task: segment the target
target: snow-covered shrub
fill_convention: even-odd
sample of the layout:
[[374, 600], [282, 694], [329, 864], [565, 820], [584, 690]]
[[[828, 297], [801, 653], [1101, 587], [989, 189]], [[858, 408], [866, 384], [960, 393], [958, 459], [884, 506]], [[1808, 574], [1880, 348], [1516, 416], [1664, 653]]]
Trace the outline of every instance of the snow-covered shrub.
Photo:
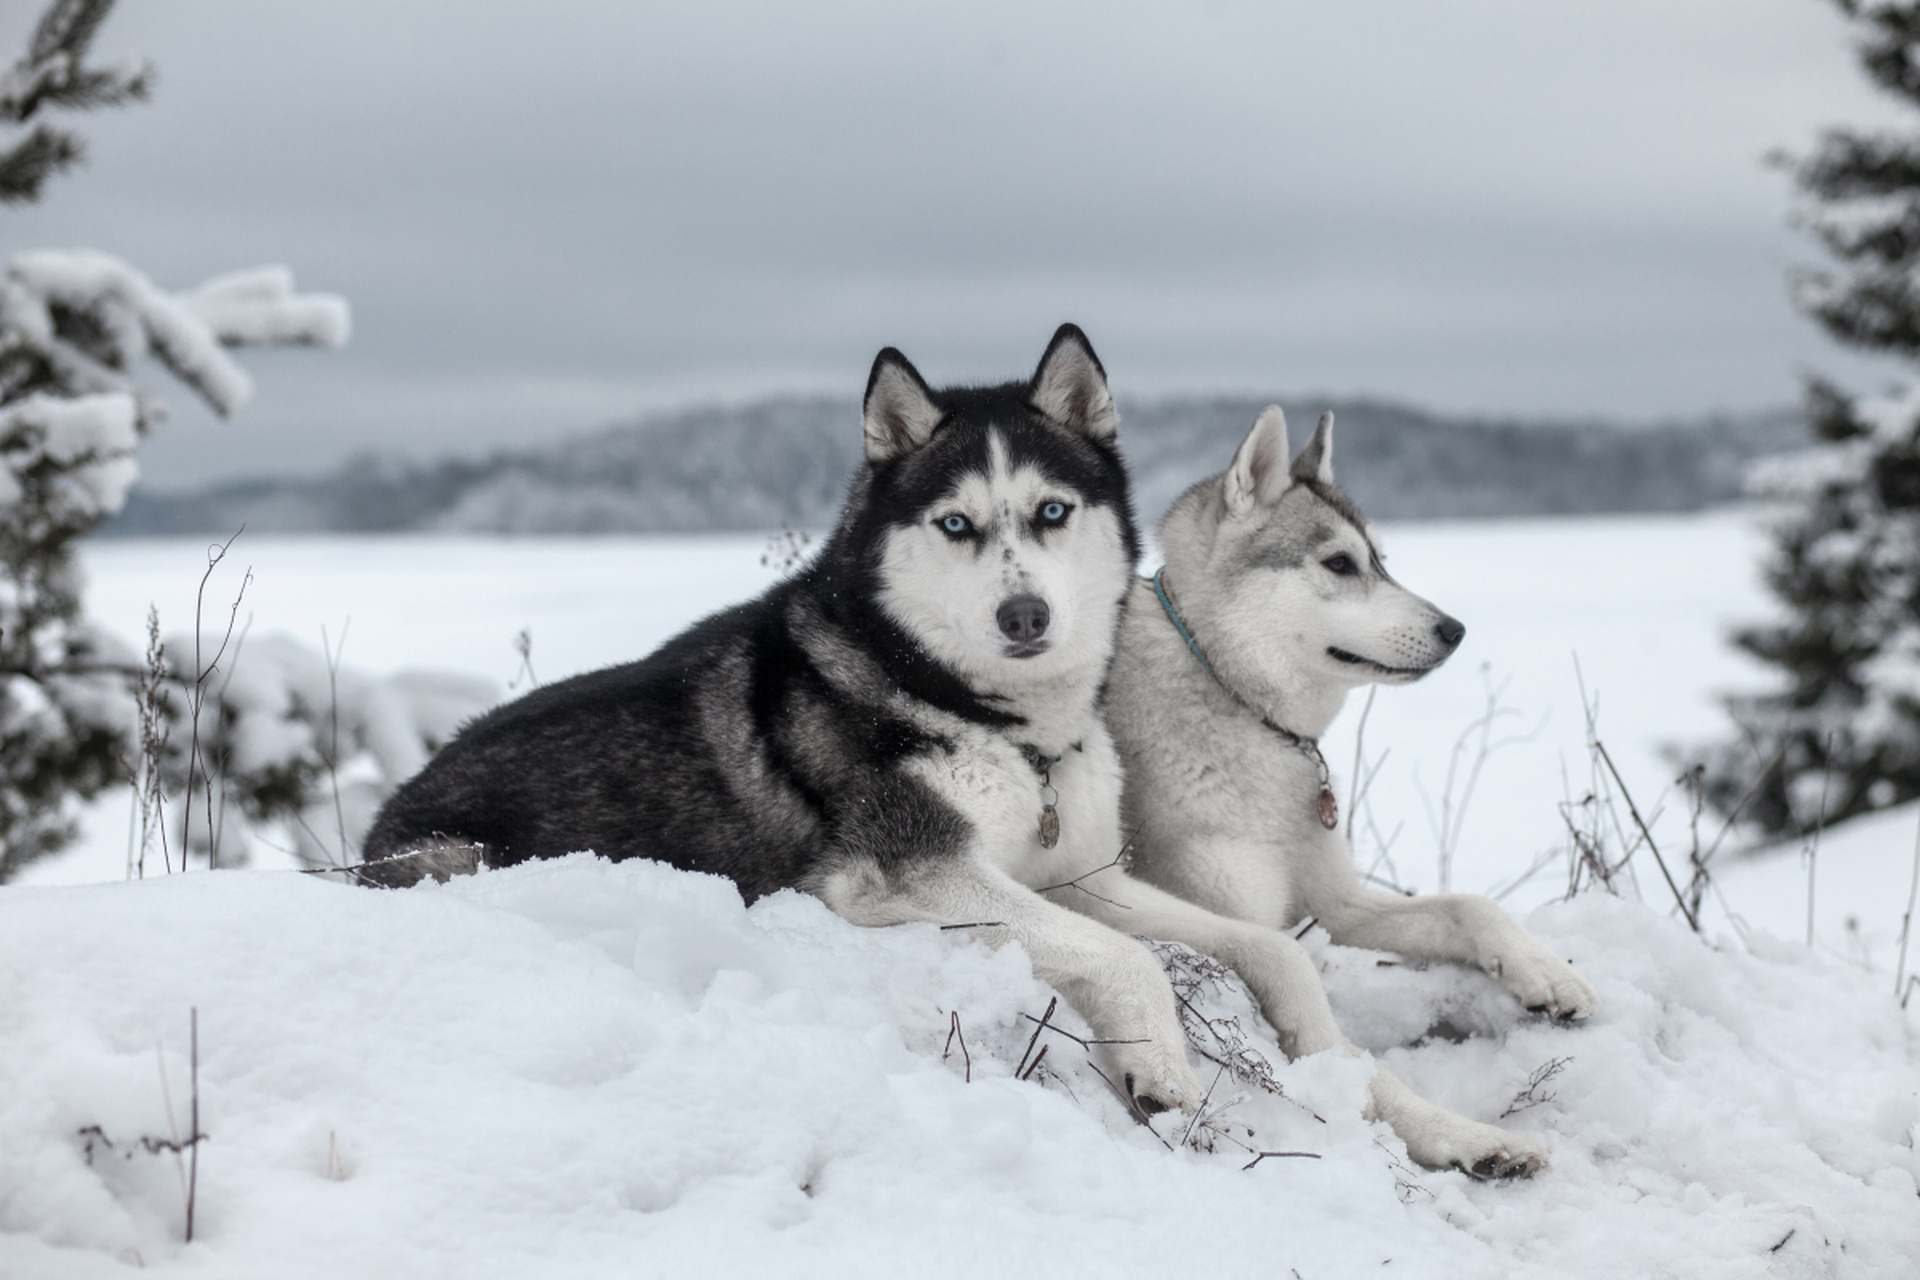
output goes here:
[[[1727, 700], [1741, 734], [1715, 749], [1708, 762], [1708, 799], [1773, 833], [1802, 830], [1920, 795], [1920, 392], [1857, 403], [1835, 385], [1815, 378], [1807, 387], [1808, 419], [1819, 442], [1806, 452], [1764, 464], [1750, 478], [1757, 495], [1782, 503], [1766, 580], [1784, 608], [1781, 619], [1737, 630], [1735, 643], [1784, 673], [1780, 687]], [[1802, 219], [1841, 269], [1803, 272], [1796, 281], [1799, 306], [1843, 343], [1920, 362], [1920, 132], [1889, 134], [1833, 130], [1794, 169], [1806, 205]], [[1920, 3], [1836, 2], [1858, 31], [1860, 62], [1872, 81], [1909, 108], [1920, 108]]]
[[164, 816], [164, 833], [151, 818], [137, 854], [148, 870], [180, 866], [183, 846], [195, 860], [222, 867], [247, 862], [256, 842], [286, 840], [297, 858], [311, 866], [344, 866], [358, 861], [358, 843], [387, 793], [422, 767], [468, 718], [498, 701], [499, 692], [489, 681], [445, 672], [414, 671], [383, 678], [340, 665], [331, 657], [283, 635], [252, 637], [184, 633], [169, 637], [163, 646], [165, 742], [156, 753], [165, 794], [177, 798]]

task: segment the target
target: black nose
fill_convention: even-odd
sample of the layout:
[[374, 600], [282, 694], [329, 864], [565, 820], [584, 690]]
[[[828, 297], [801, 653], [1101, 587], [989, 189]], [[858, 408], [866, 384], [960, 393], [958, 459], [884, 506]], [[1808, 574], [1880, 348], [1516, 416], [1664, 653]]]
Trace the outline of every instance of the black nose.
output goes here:
[[1435, 631], [1442, 642], [1451, 649], [1457, 646], [1464, 635], [1465, 628], [1461, 622], [1449, 616], [1444, 616], [1436, 623]]
[[998, 607], [997, 622], [1004, 636], [1017, 643], [1029, 643], [1043, 637], [1050, 620], [1050, 611], [1046, 601], [1036, 595], [1024, 594], [1009, 598]]

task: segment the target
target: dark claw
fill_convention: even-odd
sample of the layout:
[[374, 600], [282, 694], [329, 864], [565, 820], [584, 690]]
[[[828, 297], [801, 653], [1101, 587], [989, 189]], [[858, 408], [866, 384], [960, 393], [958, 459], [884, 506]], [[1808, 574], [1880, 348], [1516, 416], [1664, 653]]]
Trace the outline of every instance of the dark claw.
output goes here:
[[1124, 1085], [1128, 1096], [1142, 1116], [1151, 1116], [1167, 1110], [1167, 1105], [1148, 1095], [1143, 1095], [1135, 1093], [1135, 1076], [1129, 1073], [1124, 1076]]
[[1526, 1012], [1539, 1017], [1547, 1017], [1560, 1024], [1570, 1024], [1586, 1020], [1584, 1015], [1572, 1009], [1556, 1011], [1546, 1005], [1527, 1006]]

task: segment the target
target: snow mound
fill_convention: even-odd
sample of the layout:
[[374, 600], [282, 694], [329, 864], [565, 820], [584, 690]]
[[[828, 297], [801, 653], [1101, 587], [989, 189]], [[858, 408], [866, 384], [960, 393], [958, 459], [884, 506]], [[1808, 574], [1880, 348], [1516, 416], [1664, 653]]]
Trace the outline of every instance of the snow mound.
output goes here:
[[[1220, 1112], [1211, 1151], [1180, 1146], [1185, 1120], [1133, 1124], [1063, 1034], [1045, 1032], [1046, 1069], [1015, 1079], [1051, 996], [1021, 954], [925, 926], [860, 930], [792, 892], [744, 907], [730, 883], [653, 864], [577, 856], [399, 892], [367, 891], [288, 873], [222, 871], [82, 888], [0, 888], [0, 982], [11, 995], [0, 1062], [0, 1272], [10, 1277], [387, 1275], [959, 1275], [990, 1266], [1004, 1274], [1554, 1276], [1895, 1276], [1920, 1253], [1911, 1026], [1874, 978], [1795, 946], [1713, 947], [1638, 904], [1594, 896], [1534, 913], [1531, 926], [1578, 961], [1603, 994], [1601, 1015], [1578, 1029], [1529, 1020], [1479, 976], [1440, 966], [1420, 971], [1310, 938], [1343, 1018], [1395, 1070], [1436, 1100], [1494, 1120], [1544, 1065], [1570, 1058], [1507, 1123], [1543, 1137], [1555, 1166], [1532, 1181], [1497, 1186], [1408, 1168], [1392, 1134], [1357, 1117], [1369, 1064], [1331, 1054], [1286, 1064], [1235, 991], [1215, 993], [1272, 1060], [1284, 1098], [1260, 1094]], [[182, 1243], [183, 1177], [163, 1143], [189, 1135], [188, 1008], [198, 1008], [200, 1126], [195, 1242]], [[1250, 1162], [1248, 1147], [1317, 1155]], [[1246, 1090], [1220, 1079], [1216, 1106]]]

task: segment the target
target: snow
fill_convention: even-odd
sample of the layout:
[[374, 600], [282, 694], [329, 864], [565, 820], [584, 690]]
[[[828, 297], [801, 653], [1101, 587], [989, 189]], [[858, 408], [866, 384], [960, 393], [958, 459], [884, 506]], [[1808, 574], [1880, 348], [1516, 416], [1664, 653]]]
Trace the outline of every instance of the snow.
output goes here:
[[20, 478], [46, 459], [60, 467], [55, 518], [103, 517], [119, 510], [139, 472], [132, 453], [137, 441], [137, 405], [130, 393], [108, 392], [65, 398], [36, 392], [0, 409], [0, 510], [18, 501], [25, 491]]
[[296, 295], [291, 269], [280, 265], [268, 265], [217, 276], [178, 298], [182, 305], [200, 319], [221, 342], [231, 345], [271, 345], [308, 344], [336, 348], [345, 345], [350, 335], [350, 311], [344, 299], [328, 294]]
[[[922, 926], [864, 931], [797, 894], [743, 906], [729, 884], [656, 866], [574, 858], [385, 894], [270, 869], [117, 882], [125, 864], [126, 801], [96, 805], [85, 846], [0, 892], [0, 988], [9, 993], [0, 1080], [0, 1275], [82, 1277], [145, 1269], [194, 1275], [942, 1275], [968, 1273], [1506, 1276], [1908, 1276], [1920, 1251], [1914, 1008], [1898, 1009], [1892, 962], [1920, 818], [1910, 806], [1824, 833], [1814, 863], [1816, 946], [1805, 947], [1807, 865], [1793, 848], [1719, 860], [1704, 939], [1673, 915], [1658, 873], [1637, 856], [1638, 891], [1557, 901], [1566, 873], [1556, 862], [1506, 899], [1600, 989], [1601, 1014], [1573, 1029], [1531, 1020], [1482, 978], [1444, 965], [1417, 971], [1307, 935], [1348, 1032], [1429, 1097], [1492, 1121], [1547, 1064], [1568, 1061], [1508, 1123], [1547, 1142], [1554, 1166], [1525, 1184], [1406, 1169], [1391, 1133], [1358, 1120], [1365, 1060], [1283, 1060], [1236, 991], [1211, 992], [1208, 1013], [1238, 1016], [1272, 1057], [1284, 1099], [1221, 1081], [1212, 1152], [1179, 1146], [1180, 1119], [1150, 1131], [1129, 1121], [1065, 1035], [1046, 1034], [1053, 1078], [1012, 1079], [1049, 998], [1020, 955]], [[1473, 891], [1512, 881], [1563, 834], [1555, 804], [1587, 768], [1574, 651], [1609, 747], [1669, 851], [1687, 847], [1664, 744], [1723, 732], [1712, 692], [1757, 681], [1720, 643], [1724, 624], [1765, 612], [1750, 566], [1761, 542], [1745, 516], [1387, 527], [1395, 575], [1469, 624], [1465, 649], [1429, 682], [1381, 694], [1367, 721], [1366, 758], [1389, 752], [1368, 796], [1401, 880], [1433, 888], [1440, 865], [1432, 831], [1454, 739], [1486, 702], [1480, 666], [1518, 712], [1501, 729], [1528, 739], [1488, 756], [1453, 853], [1452, 883]], [[763, 586], [762, 539], [240, 539], [229, 567], [253, 569], [254, 636], [350, 631], [351, 661], [378, 677], [429, 664], [525, 687], [514, 635], [527, 627], [541, 680], [644, 652], [691, 619]], [[121, 635], [138, 636], [150, 599], [170, 627], [190, 618], [205, 545], [167, 541], [89, 546], [90, 611]], [[182, 1187], [172, 1156], [137, 1144], [188, 1132], [188, 1009], [199, 1009], [202, 1129], [194, 1243], [181, 1242]], [[1349, 774], [1357, 701], [1328, 759]], [[1237, 1143], [1319, 1156], [1251, 1159]], [[216, 576], [207, 593], [223, 610], [236, 582]], [[955, 1014], [968, 1048], [947, 1050]]]

